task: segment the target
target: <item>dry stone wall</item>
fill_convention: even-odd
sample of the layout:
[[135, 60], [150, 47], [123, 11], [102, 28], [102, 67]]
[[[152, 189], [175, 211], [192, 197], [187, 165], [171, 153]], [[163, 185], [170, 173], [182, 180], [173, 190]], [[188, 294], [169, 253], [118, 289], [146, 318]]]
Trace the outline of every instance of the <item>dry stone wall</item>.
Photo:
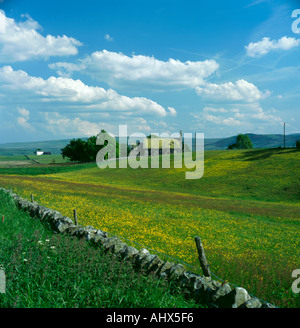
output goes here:
[[49, 225], [51, 229], [58, 233], [62, 233], [84, 239], [95, 245], [102, 247], [106, 252], [111, 252], [123, 260], [132, 262], [136, 270], [148, 274], [154, 274], [159, 277], [166, 279], [181, 290], [186, 296], [194, 299], [199, 304], [214, 308], [273, 308], [274, 306], [268, 303], [259, 301], [261, 300], [251, 297], [245, 289], [241, 287], [234, 287], [233, 290], [228, 283], [221, 283], [208, 277], [203, 276], [187, 271], [185, 267], [181, 264], [162, 260], [158, 255], [152, 254], [146, 249], [137, 250], [135, 247], [129, 246], [116, 237], [111, 237], [105, 232], [90, 226], [83, 227], [75, 224], [70, 218], [64, 216], [59, 212], [42, 206], [35, 202], [32, 202], [19, 196], [4, 188], [0, 188], [7, 193], [9, 193], [19, 208], [29, 213], [31, 217], [35, 217]]

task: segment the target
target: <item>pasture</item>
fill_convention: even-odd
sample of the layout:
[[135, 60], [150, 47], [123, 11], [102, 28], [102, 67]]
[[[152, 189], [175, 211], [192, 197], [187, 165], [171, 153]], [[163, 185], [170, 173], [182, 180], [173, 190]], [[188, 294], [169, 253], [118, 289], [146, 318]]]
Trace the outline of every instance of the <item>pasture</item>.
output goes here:
[[282, 307], [299, 307], [299, 295], [292, 292], [292, 271], [299, 268], [300, 212], [300, 152], [293, 149], [264, 149], [260, 150], [205, 151], [204, 177], [197, 180], [185, 180], [185, 168], [179, 169], [99, 169], [95, 164], [34, 166], [0, 169], [0, 185], [26, 198], [33, 194], [36, 201], [42, 205], [55, 209], [72, 218], [73, 208], [77, 209], [79, 224], [84, 226], [89, 225], [126, 239], [127, 243], [139, 248], [135, 243], [178, 259], [193, 267], [194, 272], [199, 266], [193, 238], [198, 235], [202, 239], [211, 271], [222, 279], [243, 287], [256, 296]]

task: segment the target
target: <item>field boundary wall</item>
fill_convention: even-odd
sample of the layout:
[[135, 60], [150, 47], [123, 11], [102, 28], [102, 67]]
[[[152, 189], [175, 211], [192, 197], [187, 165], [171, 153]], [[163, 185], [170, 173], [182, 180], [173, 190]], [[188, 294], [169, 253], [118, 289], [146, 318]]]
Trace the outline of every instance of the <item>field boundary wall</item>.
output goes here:
[[60, 212], [41, 206], [36, 202], [25, 199], [13, 193], [9, 190], [0, 187], [0, 189], [11, 196], [18, 208], [29, 213], [31, 217], [36, 218], [45, 223], [55, 232], [64, 234], [84, 239], [92, 244], [99, 246], [107, 252], [111, 252], [124, 261], [131, 261], [138, 272], [142, 272], [146, 274], [153, 274], [168, 281], [179, 288], [184, 295], [195, 300], [199, 304], [204, 305], [210, 308], [275, 308], [275, 306], [250, 295], [247, 290], [241, 287], [236, 287], [232, 288], [229, 283], [225, 282], [222, 283], [209, 277], [204, 276], [188, 271], [183, 264], [162, 260], [158, 255], [150, 253], [147, 249], [143, 248], [139, 250], [132, 246], [129, 246], [116, 236], [109, 237], [109, 233], [94, 228], [90, 226], [83, 227], [74, 223], [69, 217], [63, 216]]

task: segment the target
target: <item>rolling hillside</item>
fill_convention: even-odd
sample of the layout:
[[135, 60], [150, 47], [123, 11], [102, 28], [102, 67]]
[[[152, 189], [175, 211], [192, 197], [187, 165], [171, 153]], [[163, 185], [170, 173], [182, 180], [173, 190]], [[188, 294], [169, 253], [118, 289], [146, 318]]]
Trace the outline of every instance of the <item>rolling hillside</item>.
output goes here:
[[[252, 142], [254, 148], [272, 148], [283, 147], [284, 143], [284, 138], [282, 134], [270, 134], [262, 135], [249, 133], [248, 135]], [[205, 142], [205, 150], [218, 150], [227, 149], [228, 145], [235, 143], [236, 139], [236, 136], [230, 136], [232, 137], [222, 139], [218, 138], [206, 139]], [[286, 135], [286, 147], [295, 147], [296, 140], [300, 140], [300, 133], [294, 134]]]
[[[34, 142], [6, 143], [0, 144], [0, 156], [32, 155], [34, 151], [38, 148], [42, 149], [43, 151], [47, 151], [53, 154], [60, 154], [62, 148], [69, 143], [70, 139], [63, 139], [61, 140], [42, 141]], [[271, 134], [261, 135], [248, 133], [249, 136], [253, 144], [254, 148], [270, 148], [283, 147], [283, 135], [279, 134]], [[228, 145], [234, 143], [236, 139], [236, 136], [232, 136], [227, 138], [209, 138], [205, 139], [205, 150], [220, 150], [227, 149]], [[300, 140], [300, 133], [294, 134], [286, 135], [286, 147], [294, 147], [297, 140]]]
[[44, 151], [50, 152], [53, 154], [60, 154], [61, 152], [61, 148], [65, 147], [65, 145], [69, 143], [70, 139], [65, 139], [61, 140], [42, 141], [34, 142], [28, 142], [10, 143], [0, 144], [0, 155], [2, 156], [6, 156], [29, 155], [33, 155], [34, 151], [39, 148], [43, 150]]
[[38, 166], [0, 169], [0, 185], [27, 199], [33, 194], [34, 200], [43, 206], [54, 209], [69, 217], [73, 217], [73, 210], [77, 209], [79, 225], [93, 227], [123, 238], [135, 245], [163, 253], [199, 270], [199, 263], [195, 249], [194, 236], [200, 236], [204, 243], [205, 251], [212, 272], [219, 277], [244, 288], [254, 295], [280, 307], [298, 307], [299, 295], [291, 291], [291, 274], [299, 263], [300, 163], [300, 152], [295, 149], [257, 149], [255, 150], [225, 150], [207, 151], [205, 155], [204, 176], [200, 179], [185, 179], [186, 168], [154, 169], [134, 169], [129, 167], [121, 169], [100, 169], [95, 163], [72, 165]]

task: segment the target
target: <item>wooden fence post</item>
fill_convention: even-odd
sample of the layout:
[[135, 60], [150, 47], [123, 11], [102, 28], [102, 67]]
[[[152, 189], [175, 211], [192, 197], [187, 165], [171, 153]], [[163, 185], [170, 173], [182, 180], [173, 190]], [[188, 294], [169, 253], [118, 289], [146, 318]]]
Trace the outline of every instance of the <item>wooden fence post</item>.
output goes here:
[[203, 273], [205, 277], [210, 277], [211, 275], [210, 268], [209, 270], [209, 265], [206, 259], [204, 250], [200, 237], [196, 236], [195, 239], [197, 249], [198, 253], [199, 256], [198, 256]]
[[34, 202], [34, 197], [32, 193], [31, 196], [31, 202]]
[[4, 223], [4, 214], [2, 217], [2, 223]]
[[77, 226], [78, 225], [77, 212], [75, 208], [73, 211], [75, 225]]

